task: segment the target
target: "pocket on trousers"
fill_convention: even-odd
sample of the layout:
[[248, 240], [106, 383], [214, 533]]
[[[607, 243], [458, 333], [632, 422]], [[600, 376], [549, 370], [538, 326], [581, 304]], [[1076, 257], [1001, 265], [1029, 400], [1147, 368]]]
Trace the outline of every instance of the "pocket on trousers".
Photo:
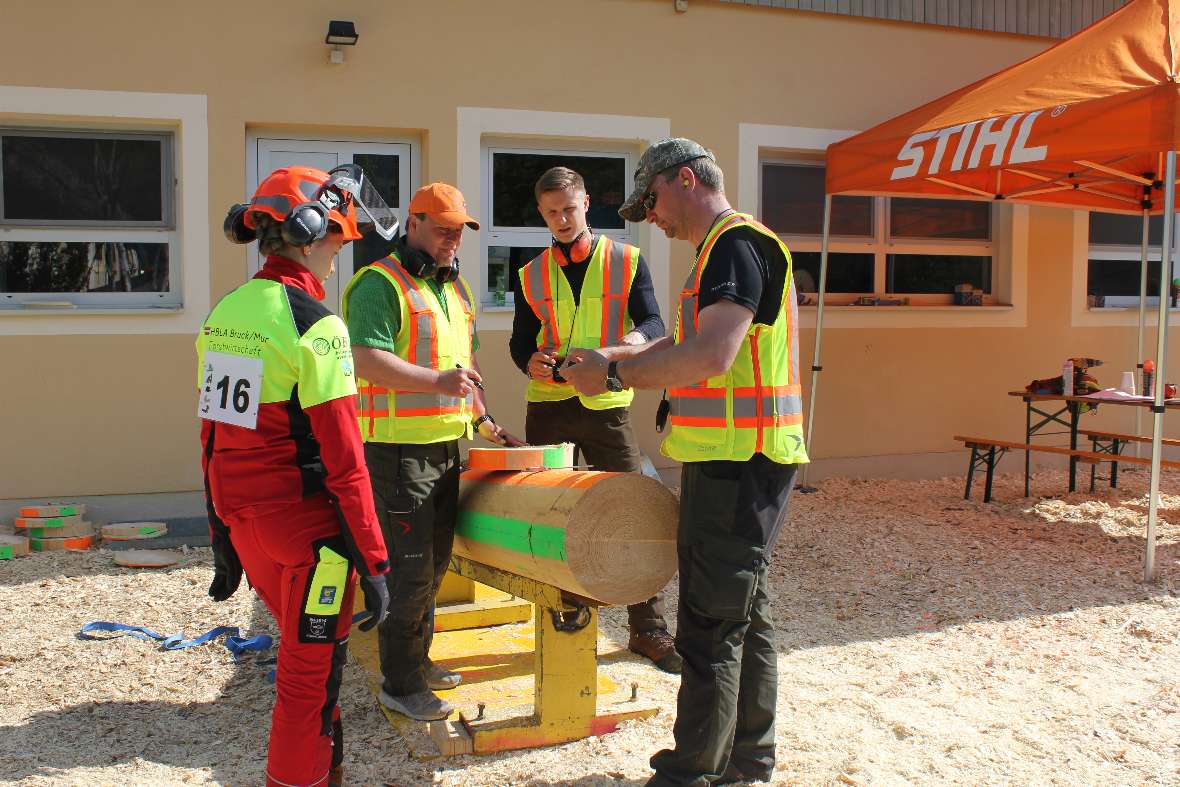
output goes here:
[[316, 561], [308, 575], [299, 622], [299, 642], [304, 643], [327, 643], [335, 641], [337, 625], [349, 579], [350, 563], [345, 551], [342, 538], [320, 540], [313, 545], [313, 552], [316, 556]]
[[684, 597], [685, 602], [694, 613], [710, 618], [734, 621], [748, 621], [757, 585], [760, 568], [764, 558], [764, 550], [759, 546], [730, 540], [707, 537], [698, 540], [690, 546], [689, 582]]

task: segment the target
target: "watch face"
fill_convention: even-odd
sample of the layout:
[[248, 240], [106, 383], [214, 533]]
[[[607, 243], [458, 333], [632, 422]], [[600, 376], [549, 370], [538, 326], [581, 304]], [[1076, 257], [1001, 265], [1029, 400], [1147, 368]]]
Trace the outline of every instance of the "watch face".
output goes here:
[[621, 392], [623, 389], [622, 381], [617, 378], [613, 377], [607, 377], [605, 385], [608, 391], [613, 392]]

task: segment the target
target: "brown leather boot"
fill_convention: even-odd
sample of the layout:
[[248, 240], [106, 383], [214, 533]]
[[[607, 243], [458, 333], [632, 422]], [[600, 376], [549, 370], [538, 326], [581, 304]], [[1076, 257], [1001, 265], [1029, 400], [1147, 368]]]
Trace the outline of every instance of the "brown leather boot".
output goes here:
[[628, 647], [631, 651], [647, 658], [654, 662], [659, 669], [672, 674], [681, 674], [682, 660], [680, 656], [675, 650], [673, 638], [665, 629], [647, 631], [631, 631]]
[[328, 775], [328, 787], [343, 787], [344, 783], [344, 770], [342, 764], [331, 768]]

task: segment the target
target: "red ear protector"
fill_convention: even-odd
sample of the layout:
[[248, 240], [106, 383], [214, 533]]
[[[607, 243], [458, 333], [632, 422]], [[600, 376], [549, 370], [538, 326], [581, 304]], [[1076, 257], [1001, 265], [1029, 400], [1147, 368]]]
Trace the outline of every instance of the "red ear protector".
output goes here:
[[559, 266], [564, 266], [570, 262], [579, 263], [584, 262], [590, 255], [592, 251], [592, 234], [587, 227], [568, 245], [569, 255], [568, 259], [562, 244], [554, 237], [551, 244]]
[[402, 243], [402, 247], [397, 250], [397, 255], [404, 269], [412, 275], [421, 278], [435, 278], [439, 284], [455, 281], [459, 276], [459, 262], [457, 258], [453, 260], [449, 267], [440, 266], [428, 253]]

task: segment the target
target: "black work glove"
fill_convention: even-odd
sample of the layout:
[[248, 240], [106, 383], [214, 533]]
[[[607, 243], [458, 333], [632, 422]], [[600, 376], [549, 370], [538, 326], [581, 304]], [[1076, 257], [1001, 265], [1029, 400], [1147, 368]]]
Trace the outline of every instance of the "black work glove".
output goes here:
[[388, 615], [390, 600], [385, 578], [382, 574], [377, 576], [361, 576], [360, 586], [364, 595], [365, 611], [369, 614], [359, 622], [358, 627], [361, 631], [369, 631], [384, 620]]
[[242, 576], [242, 568], [240, 560], [228, 536], [228, 530], [221, 533], [215, 532], [212, 538], [212, 544], [214, 559], [214, 577], [207, 593], [216, 603], [226, 600], [232, 596], [239, 586]]

